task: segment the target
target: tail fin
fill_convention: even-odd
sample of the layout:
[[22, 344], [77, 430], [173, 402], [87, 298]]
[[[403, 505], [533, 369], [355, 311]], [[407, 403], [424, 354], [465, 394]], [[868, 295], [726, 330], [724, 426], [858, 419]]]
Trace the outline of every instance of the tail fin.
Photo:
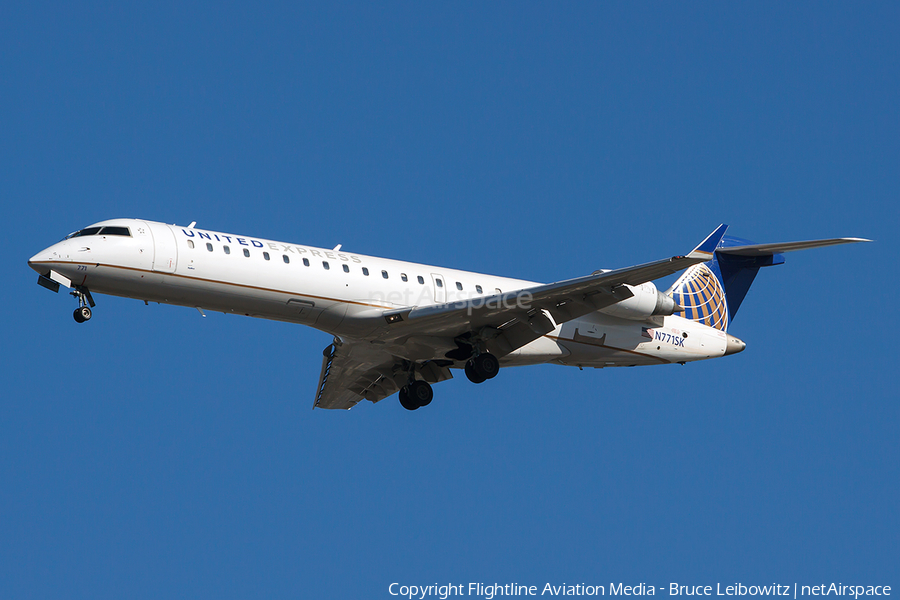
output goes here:
[[871, 241], [859, 238], [841, 238], [769, 244], [760, 244], [729, 236], [722, 236], [710, 260], [689, 268], [667, 292], [684, 310], [682, 317], [725, 331], [737, 312], [760, 268], [784, 263], [783, 253], [797, 250], [849, 243]]

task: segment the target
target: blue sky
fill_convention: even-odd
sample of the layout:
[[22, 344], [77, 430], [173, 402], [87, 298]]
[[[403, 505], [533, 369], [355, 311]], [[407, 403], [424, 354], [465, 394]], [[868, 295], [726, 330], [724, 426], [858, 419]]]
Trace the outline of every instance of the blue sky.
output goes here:
[[[0, 170], [5, 211], [8, 311], [4, 320], [0, 440], [0, 596], [6, 598], [104, 598], [387, 597], [390, 582], [683, 583], [854, 583], [896, 586], [900, 543], [898, 444], [896, 274], [900, 150], [898, 6], [892, 3], [693, 3], [689, 5], [578, 3], [243, 5], [161, 3], [22, 3], [5, 7], [0, 26]], [[310, 411], [327, 334], [296, 326], [100, 296], [90, 324], [73, 322], [74, 300], [38, 287], [26, 258], [81, 226], [122, 215], [270, 238], [549, 282], [686, 252], [723, 221], [735, 235], [763, 242], [843, 236], [869, 237], [877, 243], [789, 254], [785, 265], [762, 271], [730, 330], [749, 345], [743, 354], [692, 365], [582, 371], [551, 366], [511, 369], [479, 387], [460, 377], [437, 387], [428, 409], [407, 413], [394, 398], [346, 412]]]

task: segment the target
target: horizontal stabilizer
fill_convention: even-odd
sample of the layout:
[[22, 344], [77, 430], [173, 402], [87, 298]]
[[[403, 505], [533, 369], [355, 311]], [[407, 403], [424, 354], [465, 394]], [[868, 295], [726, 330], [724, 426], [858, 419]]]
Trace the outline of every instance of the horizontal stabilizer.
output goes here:
[[834, 238], [817, 240], [762, 244], [756, 244], [718, 248], [716, 251], [721, 254], [725, 254], [754, 257], [776, 254], [800, 250], [821, 247], [844, 244], [862, 242], [870, 242], [871, 240], [860, 238]]

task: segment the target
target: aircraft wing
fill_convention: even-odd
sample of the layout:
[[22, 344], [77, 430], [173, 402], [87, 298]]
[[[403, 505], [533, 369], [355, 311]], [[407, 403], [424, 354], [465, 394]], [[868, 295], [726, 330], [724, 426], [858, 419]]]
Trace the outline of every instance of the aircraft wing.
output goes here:
[[544, 312], [548, 312], [557, 324], [562, 323], [629, 298], [633, 295], [623, 284], [638, 285], [679, 271], [710, 259], [727, 226], [721, 225], [690, 253], [623, 269], [595, 273], [591, 275], [496, 295], [441, 305], [385, 311], [377, 317], [382, 331], [375, 342], [337, 339], [324, 350], [322, 367], [314, 407], [330, 409], [349, 409], [364, 399], [376, 402], [393, 394], [406, 384], [408, 375], [403, 367], [405, 361], [415, 360], [419, 366], [416, 373], [431, 384], [452, 377], [448, 368], [433, 360], [436, 355], [442, 355], [447, 349], [438, 350], [440, 341], [487, 329], [493, 334], [487, 336], [486, 348], [497, 356], [503, 356], [553, 330], [554, 325]]
[[[336, 340], [323, 351], [323, 361], [315, 401], [313, 408], [338, 409], [350, 409], [363, 399], [377, 402], [395, 393], [406, 383], [408, 374], [400, 368], [403, 360], [393, 355], [382, 347], [365, 342], [340, 341]], [[419, 374], [430, 383], [435, 383], [452, 377], [448, 369], [431, 364], [420, 369]]]
[[387, 329], [397, 337], [425, 332], [432, 336], [458, 336], [487, 327], [496, 329], [495, 341], [488, 343], [488, 349], [500, 357], [553, 330], [554, 326], [542, 312], [547, 310], [557, 325], [624, 300], [634, 295], [622, 284], [637, 285], [674, 273], [709, 260], [728, 226], [721, 225], [690, 253], [627, 268], [595, 273], [591, 275], [487, 297], [481, 297], [447, 304], [387, 311], [383, 315], [389, 324]]
[[365, 398], [366, 391], [370, 391], [370, 399], [377, 401], [396, 392], [399, 388], [388, 375], [395, 361], [389, 353], [370, 348], [365, 343], [347, 343], [339, 345], [334, 342], [323, 351], [323, 362], [314, 407], [332, 409], [349, 409]]

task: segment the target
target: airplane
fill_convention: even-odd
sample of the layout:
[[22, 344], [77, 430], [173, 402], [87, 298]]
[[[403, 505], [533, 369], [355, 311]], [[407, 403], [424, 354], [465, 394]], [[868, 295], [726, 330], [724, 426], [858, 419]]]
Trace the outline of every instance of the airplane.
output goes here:
[[[784, 252], [871, 240], [846, 238], [763, 244], [724, 235], [728, 225], [720, 225], [690, 252], [635, 266], [594, 272], [588, 275], [548, 284], [350, 253], [338, 246], [331, 250], [207, 230], [136, 219], [112, 219], [86, 226], [33, 256], [27, 264], [39, 274], [38, 284], [57, 293], [62, 285], [79, 301], [73, 315], [78, 324], [90, 320], [95, 303], [91, 292], [196, 308], [205, 317], [204, 310], [304, 324], [329, 333], [334, 339], [325, 349], [313, 408], [350, 409], [364, 399], [375, 403], [398, 392], [400, 405], [412, 411], [431, 403], [434, 384], [452, 378], [452, 370], [461, 369], [473, 384], [494, 378], [502, 367], [547, 363], [596, 368], [684, 363], [730, 355], [743, 351], [747, 345], [727, 331], [759, 269], [784, 263]], [[653, 280], [685, 271], [666, 292], [658, 290]]]

